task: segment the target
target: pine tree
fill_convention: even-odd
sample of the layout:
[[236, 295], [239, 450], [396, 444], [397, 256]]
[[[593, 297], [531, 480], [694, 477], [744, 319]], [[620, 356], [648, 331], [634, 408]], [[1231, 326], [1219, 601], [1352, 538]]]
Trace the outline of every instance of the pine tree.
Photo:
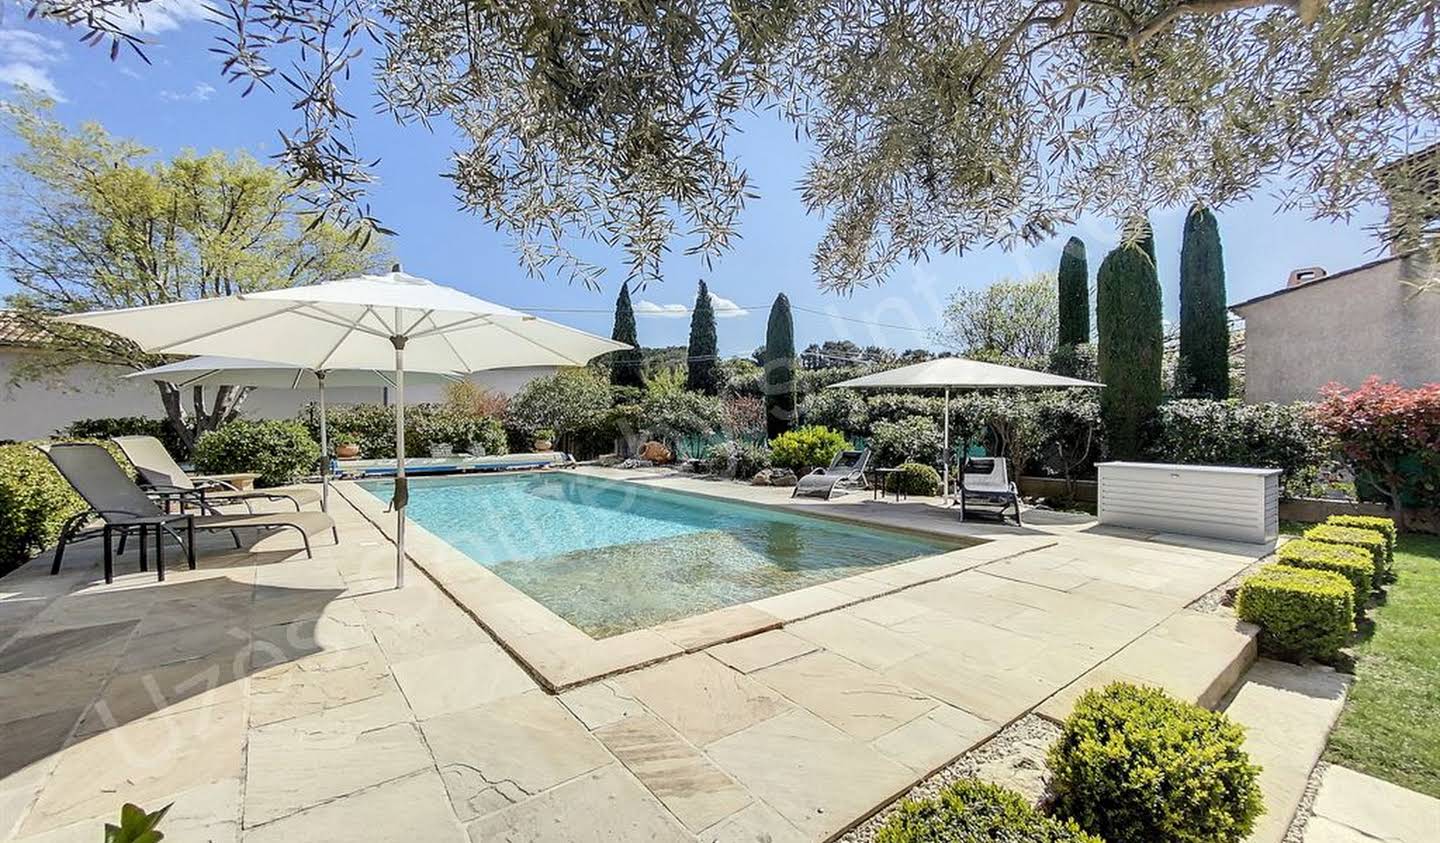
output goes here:
[[795, 355], [793, 322], [788, 298], [781, 292], [771, 309], [767, 327], [764, 366], [765, 383], [764, 394], [768, 435], [771, 439], [791, 429], [796, 416]]
[[1196, 208], [1187, 216], [1182, 244], [1180, 274], [1180, 326], [1177, 375], [1185, 397], [1223, 399], [1229, 395], [1229, 330], [1226, 312], [1226, 295], [1223, 253], [1216, 219], [1209, 209]]
[[1101, 264], [1097, 277], [1098, 373], [1105, 387], [1101, 392], [1101, 403], [1111, 457], [1131, 460], [1141, 455], [1143, 428], [1153, 415], [1160, 401], [1163, 340], [1161, 293], [1153, 262], [1141, 245], [1129, 247], [1122, 245], [1109, 253]]
[[1057, 275], [1059, 310], [1059, 345], [1071, 346], [1090, 342], [1090, 325], [1088, 277], [1088, 268], [1084, 242], [1077, 237], [1071, 237], [1062, 251]]
[[612, 339], [631, 345], [630, 349], [613, 352], [610, 356], [611, 375], [610, 380], [613, 386], [643, 387], [642, 354], [638, 346], [636, 323], [627, 282], [622, 284], [616, 303], [615, 316]]
[[690, 326], [688, 357], [687, 389], [713, 395], [718, 393], [719, 367], [716, 324], [713, 306], [705, 281], [701, 280], [699, 286]]

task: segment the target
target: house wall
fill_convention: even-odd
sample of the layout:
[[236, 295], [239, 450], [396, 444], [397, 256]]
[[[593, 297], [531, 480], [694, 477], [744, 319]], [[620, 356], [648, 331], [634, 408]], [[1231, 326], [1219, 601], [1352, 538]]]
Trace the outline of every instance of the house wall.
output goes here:
[[[26, 439], [44, 437], [80, 418], [125, 416], [163, 417], [158, 391], [152, 383], [123, 379], [128, 370], [116, 367], [80, 365], [42, 382], [11, 383], [13, 372], [28, 352], [22, 348], [0, 347], [0, 439]], [[268, 389], [253, 389], [241, 406], [241, 415], [251, 418], [291, 418], [316, 397], [315, 392]], [[485, 371], [472, 374], [470, 380], [495, 391], [512, 394], [535, 378], [554, 373], [553, 367], [534, 367]], [[388, 403], [387, 391], [381, 388], [327, 388], [327, 403]], [[443, 385], [413, 385], [406, 388], [406, 405], [441, 400]]]
[[1246, 402], [1315, 400], [1322, 386], [1335, 381], [1354, 388], [1372, 374], [1410, 387], [1440, 381], [1440, 293], [1416, 294], [1415, 288], [1402, 282], [1419, 276], [1412, 260], [1393, 260], [1306, 284], [1280, 295], [1235, 308], [1245, 322]]

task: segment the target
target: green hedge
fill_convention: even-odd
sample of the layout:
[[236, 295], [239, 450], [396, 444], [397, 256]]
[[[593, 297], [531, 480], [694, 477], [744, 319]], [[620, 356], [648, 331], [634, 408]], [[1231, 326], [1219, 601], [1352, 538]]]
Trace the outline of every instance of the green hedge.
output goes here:
[[55, 439], [104, 441], [119, 436], [147, 435], [157, 438], [178, 462], [190, 459], [190, 450], [168, 419], [159, 419], [144, 417], [100, 417], [77, 420], [56, 432]]
[[1306, 530], [1303, 535], [1305, 539], [1334, 544], [1356, 546], [1370, 554], [1377, 573], [1377, 581], [1382, 582], [1388, 579], [1390, 573], [1387, 538], [1384, 533], [1370, 529], [1329, 524], [1321, 524]]
[[1332, 515], [1327, 518], [1325, 523], [1330, 525], [1373, 530], [1385, 536], [1386, 540], [1386, 557], [1384, 571], [1392, 571], [1395, 546], [1398, 540], [1398, 529], [1394, 520], [1388, 517], [1378, 516], [1348, 515]]
[[1279, 563], [1293, 567], [1331, 571], [1345, 577], [1355, 588], [1355, 606], [1357, 613], [1362, 613], [1372, 591], [1377, 587], [1376, 572], [1372, 556], [1363, 548], [1302, 539], [1290, 541], [1281, 546], [1277, 555]]
[[1336, 573], [1276, 564], [1267, 566], [1244, 580], [1238, 591], [1235, 606], [1238, 618], [1261, 626], [1260, 644], [1263, 649], [1281, 657], [1297, 661], [1304, 658], [1334, 659], [1354, 628], [1354, 589], [1350, 581]]
[[1104, 843], [1100, 839], [1084, 832], [1072, 821], [1062, 821], [1045, 816], [1033, 807], [1018, 793], [996, 785], [974, 779], [960, 779], [946, 787], [933, 798], [905, 801], [874, 834], [877, 843]]
[[[18, 567], [56, 540], [65, 521], [86, 508], [84, 502], [43, 453], [32, 442], [0, 446], [0, 573]], [[134, 476], [133, 469], [113, 445], [102, 441], [128, 475]]]
[[[456, 451], [473, 451], [482, 447], [488, 456], [507, 453], [505, 430], [501, 423], [494, 418], [461, 412], [442, 404], [423, 403], [406, 406], [406, 450], [409, 457], [429, 457], [431, 445], [451, 444]], [[353, 439], [361, 448], [361, 458], [386, 459], [395, 457], [395, 418], [393, 406], [373, 404], [335, 405], [327, 407], [329, 443], [332, 449], [343, 443], [341, 439]], [[318, 409], [312, 404], [301, 416], [312, 439], [319, 441]]]
[[1057, 814], [1072, 817], [1083, 829], [1113, 843], [1237, 843], [1249, 834], [1263, 807], [1257, 769], [1243, 749], [1244, 731], [1222, 714], [1169, 697], [1163, 690], [1116, 683], [1086, 692], [1076, 703], [1048, 757]]
[[886, 491], [894, 491], [908, 495], [933, 496], [939, 494], [942, 481], [941, 475], [932, 466], [911, 462], [898, 466], [898, 470], [885, 478]]
[[256, 487], [282, 486], [317, 470], [321, 451], [303, 425], [294, 421], [264, 420], [255, 421], [237, 420], [200, 436], [194, 450], [194, 462], [199, 471], [206, 474], [221, 474], [251, 472], [259, 474], [255, 482]]

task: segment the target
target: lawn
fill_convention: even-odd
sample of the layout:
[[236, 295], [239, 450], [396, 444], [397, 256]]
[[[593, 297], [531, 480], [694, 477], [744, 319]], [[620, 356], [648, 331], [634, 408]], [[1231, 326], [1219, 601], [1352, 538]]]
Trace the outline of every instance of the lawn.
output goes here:
[[1440, 678], [1440, 536], [1402, 535], [1394, 561], [1399, 580], [1390, 586], [1386, 603], [1370, 611], [1374, 630], [1354, 648], [1357, 678], [1326, 753], [1327, 760], [1436, 797], [1440, 797]]

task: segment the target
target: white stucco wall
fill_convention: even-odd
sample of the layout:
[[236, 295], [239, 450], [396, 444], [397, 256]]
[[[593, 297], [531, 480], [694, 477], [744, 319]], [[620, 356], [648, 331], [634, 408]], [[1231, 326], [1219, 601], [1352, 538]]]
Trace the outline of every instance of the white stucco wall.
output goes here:
[[[149, 382], [141, 383], [120, 377], [129, 370], [95, 366], [77, 366], [60, 376], [41, 382], [10, 383], [17, 364], [27, 352], [23, 349], [0, 347], [0, 439], [26, 439], [46, 436], [78, 419], [120, 416], [164, 417], [157, 389]], [[314, 392], [266, 389], [254, 389], [241, 406], [241, 416], [253, 418], [290, 418], [315, 397]], [[554, 373], [551, 367], [491, 370], [472, 374], [470, 380], [496, 391], [512, 394], [534, 378]], [[380, 403], [390, 398], [382, 388], [327, 389], [327, 401], [334, 403]], [[407, 386], [406, 404], [439, 401], [444, 387], [437, 385]]]
[[1418, 277], [1418, 269], [1409, 260], [1391, 260], [1309, 283], [1279, 295], [1237, 306], [1234, 311], [1245, 320], [1246, 402], [1316, 400], [1320, 389], [1332, 381], [1354, 388], [1372, 374], [1411, 387], [1440, 381], [1440, 292], [1416, 293], [1416, 288], [1403, 282]]

